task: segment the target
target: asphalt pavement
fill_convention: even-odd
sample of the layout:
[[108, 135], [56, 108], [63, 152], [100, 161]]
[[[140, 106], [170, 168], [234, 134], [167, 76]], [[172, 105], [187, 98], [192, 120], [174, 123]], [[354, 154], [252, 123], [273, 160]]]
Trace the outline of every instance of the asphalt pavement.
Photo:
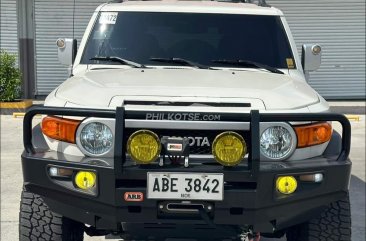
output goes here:
[[[22, 118], [14, 118], [11, 116], [1, 116], [1, 198], [1, 240], [6, 241], [14, 241], [19, 240], [18, 235], [18, 218], [20, 195], [22, 188], [22, 178], [20, 156], [23, 149], [22, 142]], [[350, 188], [352, 211], [352, 220], [353, 236], [352, 241], [365, 241], [365, 115], [361, 115], [360, 121], [352, 121], [352, 142], [351, 159], [353, 162], [352, 175]], [[105, 240], [103, 237], [85, 237], [85, 241], [98, 241]], [[261, 239], [263, 241], [278, 240], [280, 239]], [[336, 130], [341, 128], [337, 125], [335, 125]]]

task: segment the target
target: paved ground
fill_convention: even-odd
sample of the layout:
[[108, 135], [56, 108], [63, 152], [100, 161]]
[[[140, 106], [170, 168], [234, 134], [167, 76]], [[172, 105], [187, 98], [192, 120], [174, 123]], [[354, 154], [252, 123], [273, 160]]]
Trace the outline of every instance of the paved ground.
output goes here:
[[[9, 116], [1, 116], [1, 237], [0, 239], [4, 241], [14, 241], [18, 240], [18, 221], [19, 199], [22, 186], [22, 178], [20, 160], [20, 155], [22, 151], [22, 142], [21, 138], [22, 128], [22, 118], [14, 119]], [[353, 166], [351, 184], [351, 195], [353, 222], [353, 241], [361, 241], [365, 240], [365, 116], [363, 115], [360, 122], [352, 122], [353, 133], [352, 136], [352, 147], [351, 158], [353, 161]], [[100, 241], [105, 238], [94, 238], [86, 237], [86, 241]]]

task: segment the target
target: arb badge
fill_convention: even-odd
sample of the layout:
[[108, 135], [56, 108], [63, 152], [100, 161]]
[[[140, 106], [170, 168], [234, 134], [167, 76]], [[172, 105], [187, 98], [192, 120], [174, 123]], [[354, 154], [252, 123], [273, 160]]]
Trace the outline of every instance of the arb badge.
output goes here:
[[126, 192], [124, 195], [124, 200], [130, 202], [142, 202], [144, 199], [143, 193], [141, 192]]

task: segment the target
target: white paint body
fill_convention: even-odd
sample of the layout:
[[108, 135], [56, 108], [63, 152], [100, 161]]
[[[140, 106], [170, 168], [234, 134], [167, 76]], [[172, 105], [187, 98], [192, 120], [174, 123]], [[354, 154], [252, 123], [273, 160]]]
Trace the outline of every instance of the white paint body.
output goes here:
[[[288, 25], [281, 11], [272, 7], [261, 7], [254, 4], [238, 3], [229, 3], [210, 1], [130, 1], [114, 4], [104, 4], [98, 7], [92, 17], [80, 44], [73, 68], [74, 76], [68, 79], [50, 94], [45, 101], [45, 106], [56, 106], [113, 109], [122, 105], [126, 100], [188, 102], [250, 103], [251, 107], [246, 108], [230, 107], [194, 107], [126, 105], [126, 109], [204, 112], [248, 112], [252, 109], [257, 109], [261, 112], [292, 113], [311, 113], [328, 111], [329, 107], [325, 100], [314, 90], [310, 87], [306, 81], [296, 47]], [[189, 67], [176, 66], [172, 69], [165, 69], [161, 66], [143, 70], [123, 65], [85, 65], [80, 63], [84, 49], [99, 12], [118, 12], [120, 11], [210, 13], [231, 14], [269, 15], [280, 16], [293, 53], [296, 69], [280, 69], [285, 73], [284, 75], [267, 72], [262, 70], [223, 68], [219, 70], [206, 70]], [[48, 143], [52, 149], [75, 155], [84, 155], [77, 146], [48, 139]], [[293, 155], [297, 159], [321, 154], [327, 146], [323, 144], [315, 147], [305, 148]], [[108, 69], [99, 69], [103, 67], [108, 67]]]

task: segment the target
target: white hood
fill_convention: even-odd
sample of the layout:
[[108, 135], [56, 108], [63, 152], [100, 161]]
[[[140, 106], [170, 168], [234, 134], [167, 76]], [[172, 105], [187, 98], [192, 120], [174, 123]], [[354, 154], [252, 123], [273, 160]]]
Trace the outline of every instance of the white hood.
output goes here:
[[73, 77], [64, 82], [58, 89], [55, 96], [77, 105], [93, 107], [112, 107], [122, 104], [124, 100], [139, 100], [139, 97], [158, 99], [180, 98], [194, 100], [195, 98], [200, 99], [211, 98], [216, 100], [219, 99], [226, 103], [229, 98], [232, 103], [236, 98], [239, 104], [245, 100], [252, 103], [252, 107], [261, 103], [264, 109], [268, 110], [285, 109], [296, 109], [317, 103], [319, 100], [317, 93], [306, 83], [302, 81], [293, 79], [286, 75], [274, 74], [262, 71], [203, 70], [195, 69], [130, 69], [96, 69], [85, 72], [85, 74]]

